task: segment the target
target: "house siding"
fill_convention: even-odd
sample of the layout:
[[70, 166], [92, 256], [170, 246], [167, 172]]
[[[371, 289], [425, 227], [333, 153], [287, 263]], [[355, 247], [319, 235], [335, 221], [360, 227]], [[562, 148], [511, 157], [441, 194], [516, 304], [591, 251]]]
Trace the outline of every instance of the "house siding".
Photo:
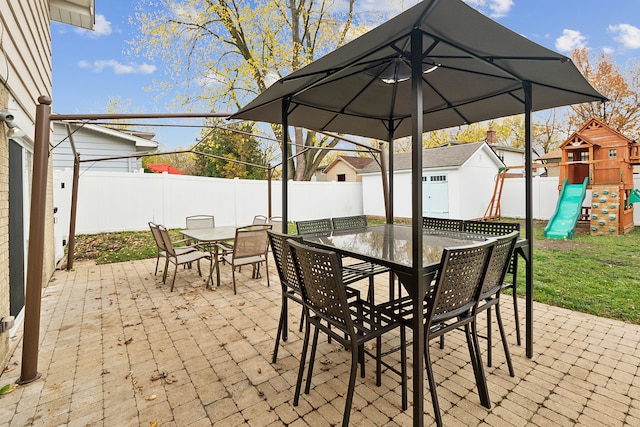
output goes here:
[[[131, 155], [137, 153], [134, 141], [119, 140], [100, 133], [82, 128], [72, 127], [72, 133], [73, 141], [81, 160]], [[54, 170], [72, 169], [74, 165], [74, 158], [66, 128], [63, 124], [54, 123], [54, 133], [52, 139], [55, 148], [52, 153], [53, 165]], [[81, 170], [91, 169], [93, 171], [116, 172], [132, 172], [140, 170], [142, 166], [141, 159], [130, 158], [93, 162], [85, 162], [81, 164]]]
[[339, 162], [334, 165], [328, 173], [326, 173], [327, 181], [338, 181], [338, 175], [343, 174], [345, 175], [345, 182], [360, 182], [361, 180], [354, 169], [347, 165], [343, 162]]
[[[15, 122], [26, 134], [18, 139], [20, 144], [26, 150], [25, 165], [33, 164], [31, 158], [37, 101], [41, 95], [51, 96], [52, 79], [50, 22], [49, 17], [49, 2], [45, 0], [5, 0], [0, 3], [0, 22], [3, 32], [2, 45], [5, 64], [0, 69], [0, 109], [10, 109], [16, 118]], [[9, 315], [10, 298], [8, 230], [9, 220], [9, 208], [8, 166], [9, 160], [7, 126], [0, 124], [0, 318]], [[47, 195], [43, 282], [46, 286], [55, 268], [53, 238], [53, 196], [51, 162], [49, 168]], [[2, 333], [0, 337], [0, 369], [5, 367], [12, 350], [9, 339], [9, 333]], [[28, 177], [25, 181], [25, 186], [29, 187], [32, 178]], [[29, 206], [26, 206], [25, 215], [29, 215]], [[15, 346], [19, 340], [11, 340]], [[29, 235], [25, 234], [25, 245]]]

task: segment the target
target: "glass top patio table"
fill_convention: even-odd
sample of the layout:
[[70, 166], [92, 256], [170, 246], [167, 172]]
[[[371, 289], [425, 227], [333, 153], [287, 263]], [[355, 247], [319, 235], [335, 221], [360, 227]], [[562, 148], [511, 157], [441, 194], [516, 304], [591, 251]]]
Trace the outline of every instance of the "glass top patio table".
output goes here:
[[[404, 225], [385, 224], [346, 230], [335, 230], [330, 233], [319, 233], [304, 235], [304, 240], [310, 244], [332, 250], [344, 255], [355, 257], [385, 265], [395, 270], [409, 270], [412, 266], [412, 227]], [[486, 240], [487, 236], [469, 233], [428, 229], [423, 229], [423, 267], [428, 268], [438, 267], [444, 247], [464, 246]]]
[[[414, 336], [412, 347], [413, 363], [413, 403], [424, 401], [424, 369], [423, 350], [425, 343], [423, 310], [423, 301], [427, 291], [427, 286], [421, 285], [412, 268], [412, 227], [404, 225], [384, 224], [349, 230], [335, 230], [330, 233], [320, 233], [304, 235], [302, 239], [309, 244], [327, 250], [333, 250], [342, 255], [361, 259], [388, 266], [398, 278], [413, 299], [413, 311], [411, 325]], [[424, 284], [431, 282], [437, 272], [444, 248], [469, 245], [486, 240], [489, 236], [453, 231], [446, 231], [430, 229], [423, 229], [423, 270]], [[417, 422], [421, 424], [421, 419]]]

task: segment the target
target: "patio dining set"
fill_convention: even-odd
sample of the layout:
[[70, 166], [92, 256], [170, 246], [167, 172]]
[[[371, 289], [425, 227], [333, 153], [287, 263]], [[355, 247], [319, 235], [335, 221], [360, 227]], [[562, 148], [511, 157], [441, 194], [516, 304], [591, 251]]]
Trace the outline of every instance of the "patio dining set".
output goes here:
[[[264, 262], [268, 285], [267, 255], [270, 248], [281, 284], [281, 311], [272, 359], [273, 364], [277, 363], [278, 349], [288, 338], [288, 303], [292, 302], [301, 306], [300, 332], [305, 329], [293, 402], [294, 407], [298, 405], [306, 370], [305, 395], [310, 393], [320, 331], [351, 352], [351, 366], [343, 413], [343, 426], [348, 426], [358, 370], [365, 377], [365, 356], [375, 360], [376, 384], [380, 387], [383, 367], [399, 376], [403, 410], [409, 409], [408, 395], [407, 328], [412, 331], [414, 343], [421, 333], [425, 344], [421, 350], [437, 425], [442, 425], [435, 380], [428, 343], [437, 338], [442, 349], [445, 345], [445, 334], [457, 329], [463, 330], [481, 405], [490, 409], [491, 402], [483, 365], [476, 322], [478, 312], [487, 312], [487, 366], [492, 364], [491, 346], [492, 310], [494, 311], [510, 376], [515, 376], [500, 312], [500, 294], [506, 287], [516, 294], [517, 245], [521, 242], [518, 223], [506, 223], [423, 217], [424, 273], [430, 284], [427, 294], [421, 297], [414, 289], [408, 273], [411, 269], [411, 227], [396, 224], [368, 225], [366, 217], [359, 215], [296, 222], [297, 234], [289, 235], [272, 229], [274, 219], [257, 216], [253, 224], [242, 227], [216, 227], [212, 216], [189, 217], [179, 246], [174, 246], [166, 228], [150, 223], [151, 230], [158, 244], [157, 272], [160, 258], [165, 257], [164, 284], [169, 263], [175, 264], [172, 291], [178, 265], [189, 265], [204, 258], [211, 262], [206, 286], [212, 282], [213, 270], [217, 270], [217, 285], [220, 286], [220, 263], [230, 263], [235, 294], [235, 270], [250, 265], [253, 278], [257, 278]], [[389, 275], [388, 295], [375, 288], [373, 277], [385, 273]], [[368, 281], [365, 295], [355, 283], [362, 280]], [[394, 338], [383, 345], [382, 337], [393, 331]], [[399, 359], [387, 357], [399, 352]], [[513, 281], [504, 281], [509, 272]]]

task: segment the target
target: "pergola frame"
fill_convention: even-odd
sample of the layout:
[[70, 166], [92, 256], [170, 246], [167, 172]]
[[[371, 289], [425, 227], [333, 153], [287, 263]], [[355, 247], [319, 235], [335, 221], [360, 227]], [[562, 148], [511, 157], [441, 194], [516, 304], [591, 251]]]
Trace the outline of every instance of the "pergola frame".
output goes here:
[[[100, 120], [134, 119], [191, 118], [229, 118], [229, 113], [177, 113], [155, 114], [75, 114], [69, 115], [51, 114], [51, 98], [47, 96], [39, 96], [36, 111], [32, 188], [27, 275], [25, 297], [23, 347], [21, 373], [18, 384], [28, 384], [41, 377], [37, 369], [38, 364], [41, 297], [43, 282], [44, 251], [46, 218], [46, 202], [48, 179], [48, 167], [51, 121], [67, 122], [67, 130], [74, 157], [74, 165], [68, 250], [67, 269], [71, 269], [73, 265], [73, 252], [75, 248], [75, 230], [80, 163], [130, 158], [138, 158], [163, 154], [177, 154], [190, 152], [195, 154], [260, 168], [267, 170], [268, 190], [268, 213], [271, 217], [271, 181], [273, 170], [281, 164], [283, 165], [283, 186], [287, 186], [286, 171], [287, 160], [275, 165], [259, 165], [214, 155], [196, 150], [198, 143], [193, 149], [176, 151], [165, 153], [146, 153], [81, 160], [76, 150], [69, 124], [74, 123], [85, 124], [89, 121]], [[345, 149], [326, 147], [305, 147], [329, 150], [368, 152], [374, 155], [382, 152], [381, 148], [370, 147], [335, 134], [324, 133], [328, 136], [341, 139], [364, 149]], [[380, 155], [381, 168], [384, 164], [384, 157]], [[283, 220], [283, 231], [286, 231], [287, 222]], [[388, 211], [387, 198], [385, 193], [386, 210]], [[307, 150], [301, 150], [295, 157]]]

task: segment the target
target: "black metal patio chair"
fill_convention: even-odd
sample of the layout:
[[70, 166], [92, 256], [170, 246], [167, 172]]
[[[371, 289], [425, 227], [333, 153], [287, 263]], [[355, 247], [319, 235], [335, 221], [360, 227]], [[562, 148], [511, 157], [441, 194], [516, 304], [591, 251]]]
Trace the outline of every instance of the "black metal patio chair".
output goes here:
[[[443, 426], [440, 412], [432, 363], [430, 354], [429, 341], [456, 329], [463, 329], [465, 335], [480, 401], [483, 406], [490, 408], [490, 399], [479, 348], [476, 321], [476, 315], [479, 298], [492, 251], [495, 245], [495, 240], [489, 240], [485, 242], [462, 247], [445, 248], [439, 266], [436, 281], [424, 304], [424, 320], [425, 346], [424, 350], [425, 364], [436, 422], [437, 426]], [[402, 316], [408, 326], [412, 321], [412, 297], [405, 297], [380, 305], [380, 309], [397, 316]]]
[[463, 227], [463, 220], [459, 219], [440, 218], [432, 217], [423, 217], [423, 228], [442, 230], [453, 231], [462, 231]]
[[505, 356], [509, 371], [510, 376], [514, 377], [514, 371], [509, 351], [500, 311], [500, 295], [505, 275], [506, 275], [513, 253], [516, 241], [519, 235], [519, 231], [514, 231], [506, 235], [498, 237], [489, 263], [479, 299], [477, 313], [487, 311], [487, 363], [490, 368], [492, 365], [492, 338], [491, 315], [491, 309], [495, 306], [495, 313]]
[[[516, 222], [501, 222], [485, 221], [465, 220], [463, 226], [463, 231], [473, 233], [496, 236], [509, 234], [514, 231], [520, 231], [520, 224]], [[502, 290], [510, 289], [512, 293], [512, 297], [516, 331], [516, 337], [517, 345], [521, 346], [521, 338], [517, 296], [517, 284], [518, 256], [515, 252], [510, 261], [507, 272], [511, 277], [511, 282], [503, 281]]]
[[[381, 369], [382, 365], [400, 375], [402, 392], [402, 408], [407, 409], [406, 341], [405, 326], [402, 319], [379, 310], [376, 306], [360, 298], [348, 303], [340, 269], [340, 259], [335, 252], [316, 249], [289, 239], [288, 244], [300, 285], [306, 314], [305, 321], [305, 333], [294, 397], [294, 406], [298, 406], [312, 325], [314, 331], [305, 389], [305, 394], [309, 394], [318, 342], [318, 337], [320, 330], [349, 349], [351, 356], [351, 368], [343, 415], [343, 427], [348, 426], [351, 410], [358, 364], [361, 364], [361, 376], [364, 376], [365, 343], [376, 339], [376, 385], [381, 385]], [[382, 335], [400, 328], [400, 340], [401, 358], [399, 370], [382, 360]]]

